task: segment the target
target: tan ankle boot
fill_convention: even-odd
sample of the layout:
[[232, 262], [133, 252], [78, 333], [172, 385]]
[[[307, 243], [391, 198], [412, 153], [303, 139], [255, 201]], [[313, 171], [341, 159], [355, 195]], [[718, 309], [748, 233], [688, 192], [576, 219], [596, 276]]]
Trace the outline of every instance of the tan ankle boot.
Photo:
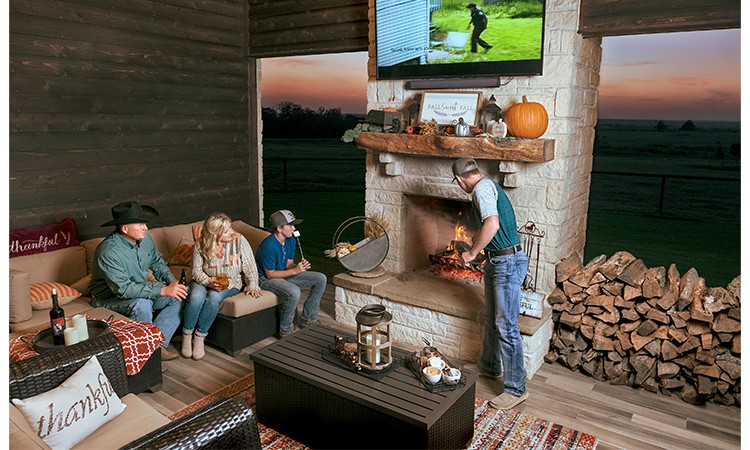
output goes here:
[[194, 360], [198, 360], [202, 359], [205, 355], [204, 342], [206, 336], [195, 335], [193, 342], [193, 350], [192, 357]]
[[193, 335], [191, 334], [182, 334], [182, 340], [181, 353], [184, 358], [190, 358], [193, 356], [193, 352], [192, 348], [193, 346], [192, 339]]

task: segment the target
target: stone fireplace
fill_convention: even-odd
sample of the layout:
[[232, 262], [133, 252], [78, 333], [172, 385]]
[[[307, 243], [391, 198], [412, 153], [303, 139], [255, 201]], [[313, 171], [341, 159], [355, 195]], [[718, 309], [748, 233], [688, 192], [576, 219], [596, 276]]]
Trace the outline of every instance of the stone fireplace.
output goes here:
[[[388, 272], [384, 276], [368, 279], [345, 274], [336, 275], [336, 319], [354, 325], [354, 316], [361, 306], [371, 303], [383, 303], [394, 316], [392, 329], [395, 339], [420, 346], [423, 338], [430, 340], [449, 356], [475, 362], [481, 349], [483, 299], [483, 287], [439, 278], [430, 272], [425, 254], [448, 244], [453, 218], [471, 198], [452, 182], [451, 163], [456, 157], [474, 157], [485, 175], [502, 185], [515, 208], [519, 226], [532, 220], [546, 235], [541, 247], [536, 290], [548, 295], [554, 288], [555, 264], [574, 253], [582, 256], [584, 247], [601, 52], [601, 39], [582, 39], [575, 27], [579, 4], [578, 0], [563, 0], [546, 4], [543, 76], [499, 78], [500, 87], [468, 90], [481, 91], [485, 100], [493, 94], [502, 110], [519, 101], [522, 95], [545, 106], [551, 120], [543, 139], [508, 140], [496, 143], [480, 138], [446, 138], [397, 134], [383, 142], [383, 133], [362, 133], [357, 140], [358, 147], [367, 153], [366, 196], [365, 215], [379, 214], [387, 218], [390, 250], [382, 266]], [[375, 78], [375, 61], [371, 59], [368, 66], [368, 109], [395, 108], [403, 111], [421, 91], [409, 89], [408, 81], [382, 81]], [[548, 311], [541, 320], [521, 318], [526, 367], [531, 377], [541, 363], [552, 333], [552, 326]]]

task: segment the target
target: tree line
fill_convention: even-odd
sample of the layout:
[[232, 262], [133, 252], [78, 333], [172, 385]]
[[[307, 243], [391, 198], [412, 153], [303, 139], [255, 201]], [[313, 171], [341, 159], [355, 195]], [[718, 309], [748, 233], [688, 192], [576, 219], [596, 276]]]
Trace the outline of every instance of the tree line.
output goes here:
[[344, 114], [340, 108], [327, 109], [320, 107], [315, 110], [290, 102], [283, 102], [273, 107], [262, 107], [263, 134], [265, 138], [340, 138], [346, 130], [353, 128], [363, 117], [362, 115]]

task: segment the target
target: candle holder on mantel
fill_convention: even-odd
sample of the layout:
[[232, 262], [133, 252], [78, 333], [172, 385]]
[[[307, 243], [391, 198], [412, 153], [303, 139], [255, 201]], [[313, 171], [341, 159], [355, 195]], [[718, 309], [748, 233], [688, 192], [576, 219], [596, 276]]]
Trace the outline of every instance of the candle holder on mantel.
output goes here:
[[371, 304], [363, 307], [356, 315], [357, 329], [357, 365], [363, 369], [374, 372], [379, 372], [389, 367], [392, 363], [390, 325], [392, 320], [392, 316], [383, 305]]

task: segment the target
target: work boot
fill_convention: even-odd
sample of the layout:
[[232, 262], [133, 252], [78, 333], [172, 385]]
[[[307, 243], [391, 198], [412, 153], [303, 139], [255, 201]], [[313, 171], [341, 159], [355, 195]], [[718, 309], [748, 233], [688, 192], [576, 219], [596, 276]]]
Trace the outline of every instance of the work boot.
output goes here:
[[191, 358], [193, 354], [192, 346], [193, 346], [192, 340], [193, 334], [191, 333], [189, 334], [183, 334], [182, 339], [181, 353], [184, 358]]
[[192, 358], [197, 361], [202, 359], [205, 355], [205, 351], [204, 344], [205, 336], [200, 336], [196, 334], [193, 341], [193, 347]]
[[161, 346], [160, 345], [161, 357], [162, 361], [167, 361], [172, 360], [178, 357], [178, 353], [175, 351], [170, 351], [167, 347]]

